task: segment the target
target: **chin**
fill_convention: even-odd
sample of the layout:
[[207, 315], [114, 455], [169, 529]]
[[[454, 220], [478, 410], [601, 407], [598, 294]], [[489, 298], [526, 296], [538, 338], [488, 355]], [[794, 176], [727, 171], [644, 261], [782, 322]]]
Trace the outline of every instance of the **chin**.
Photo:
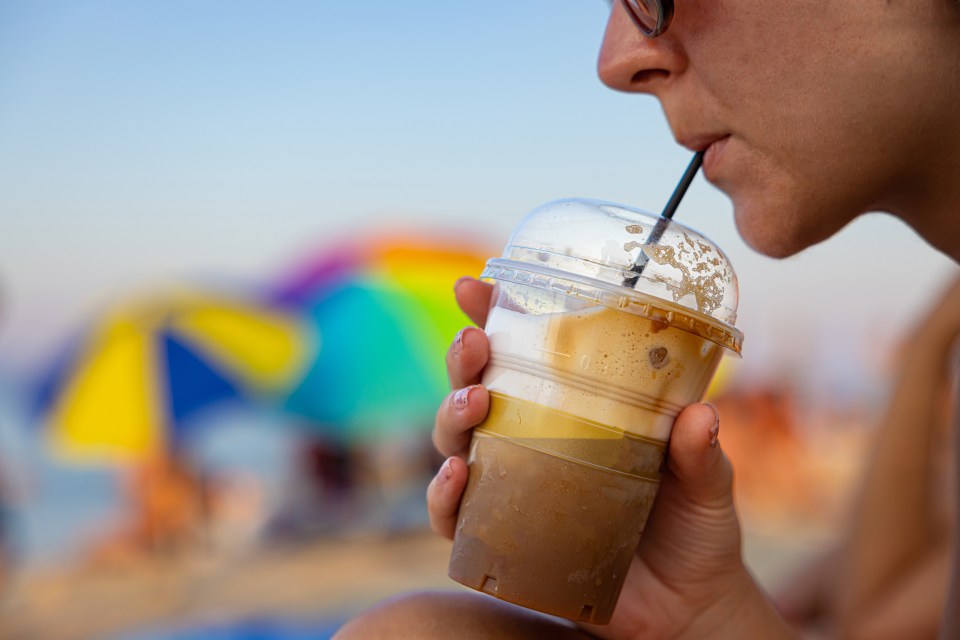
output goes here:
[[790, 257], [805, 249], [810, 245], [802, 245], [786, 242], [780, 237], [762, 233], [755, 233], [743, 227], [738, 225], [738, 230], [741, 236], [749, 247], [755, 251], [770, 258], [780, 259]]
[[735, 223], [739, 233], [748, 246], [759, 253], [769, 257], [778, 259], [790, 257], [828, 238], [844, 225], [834, 226], [831, 222], [836, 219], [829, 216], [812, 216], [813, 212], [824, 212], [824, 208], [813, 203], [805, 203], [794, 197], [781, 198], [761, 197], [754, 195], [745, 202], [743, 198], [733, 197]]
[[736, 226], [742, 238], [754, 250], [771, 258], [787, 258], [823, 241], [835, 234], [863, 211], [856, 197], [863, 189], [849, 187], [847, 180], [838, 186], [838, 181], [817, 173], [808, 174], [779, 170], [764, 163], [742, 163], [734, 174], [735, 179], [730, 179], [729, 174], [718, 176], [714, 185], [727, 194], [732, 201]]

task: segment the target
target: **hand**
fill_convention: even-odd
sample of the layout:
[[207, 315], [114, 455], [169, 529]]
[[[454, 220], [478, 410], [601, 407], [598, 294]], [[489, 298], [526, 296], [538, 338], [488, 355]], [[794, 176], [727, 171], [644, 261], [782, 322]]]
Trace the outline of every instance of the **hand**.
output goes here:
[[[711, 405], [699, 404], [684, 408], [675, 421], [660, 491], [626, 580], [611, 623], [605, 626], [582, 625], [588, 632], [603, 638], [666, 637], [783, 637], [791, 635], [742, 564], [740, 529], [732, 498], [732, 468], [718, 444], [719, 417]], [[490, 403], [486, 389], [478, 382], [489, 355], [487, 335], [473, 326], [460, 332], [446, 356], [452, 391], [438, 410], [433, 437], [435, 446], [447, 459], [426, 491], [430, 521], [434, 531], [452, 540], [460, 501], [468, 476], [466, 457], [473, 427], [483, 421]], [[455, 288], [458, 304], [479, 327], [485, 324], [492, 286], [472, 279], [460, 279]]]

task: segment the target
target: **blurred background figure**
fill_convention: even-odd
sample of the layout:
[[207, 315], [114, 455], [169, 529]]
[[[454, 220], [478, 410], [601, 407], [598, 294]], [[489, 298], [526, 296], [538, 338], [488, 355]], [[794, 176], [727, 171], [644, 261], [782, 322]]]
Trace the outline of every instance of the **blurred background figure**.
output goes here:
[[818, 498], [830, 488], [824, 483], [818, 482], [819, 476], [813, 475], [803, 431], [796, 414], [794, 385], [787, 381], [770, 380], [760, 384], [738, 385], [722, 392], [711, 400], [722, 416], [724, 427], [724, 447], [735, 467], [737, 493], [743, 517], [763, 520], [767, 522], [788, 522], [799, 517], [822, 518], [825, 514]]
[[123, 519], [119, 525], [97, 542], [90, 559], [93, 563], [118, 564], [153, 557], [168, 557], [178, 554], [208, 549], [211, 500], [210, 489], [201, 474], [184, 455], [172, 451], [152, 455], [125, 469], [121, 490], [122, 499], [121, 512]]
[[335, 247], [310, 253], [281, 278], [272, 302], [279, 307], [303, 314], [317, 339], [316, 355], [283, 404], [283, 410], [296, 417], [295, 428], [306, 431], [298, 450], [296, 468], [301, 471], [270, 531], [277, 537], [294, 537], [305, 533], [359, 531], [397, 532], [423, 526], [426, 521], [424, 491], [436, 463], [430, 438], [436, 407], [449, 390], [443, 357], [455, 334], [470, 322], [455, 303], [452, 293], [456, 280], [463, 275], [479, 275], [491, 250], [426, 228], [418, 232], [386, 232], [379, 230], [345, 239]]
[[876, 428], [865, 473], [837, 549], [782, 586], [777, 602], [785, 615], [811, 632], [828, 637], [890, 639], [936, 637], [946, 599], [951, 541], [958, 496], [950, 428], [956, 418], [956, 366], [960, 336], [960, 280], [956, 280], [943, 294], [932, 309], [901, 341], [890, 400]]
[[2, 602], [7, 585], [11, 578], [13, 572], [14, 560], [13, 520], [12, 509], [13, 499], [3, 467], [0, 463], [0, 602]]
[[[18, 500], [15, 494], [13, 477], [6, 468], [6, 462], [4, 456], [0, 455], [0, 611], [3, 606], [8, 587], [12, 579], [15, 568], [16, 542], [15, 504]], [[2, 329], [6, 308], [6, 301], [4, 297], [4, 290], [0, 286], [0, 329]]]
[[282, 502], [268, 525], [266, 533], [271, 539], [279, 541], [300, 541], [324, 535], [334, 535], [346, 530], [358, 514], [356, 490], [357, 476], [355, 452], [346, 444], [336, 439], [307, 435], [300, 439], [294, 451], [292, 465], [294, 474]]
[[111, 465], [120, 469], [122, 506], [119, 526], [95, 544], [91, 558], [94, 562], [128, 560], [138, 556], [165, 555], [195, 549], [204, 541], [216, 498], [202, 472], [190, 456], [191, 441], [202, 426], [204, 413], [226, 402], [266, 403], [300, 376], [311, 351], [308, 332], [295, 317], [239, 297], [184, 289], [145, 296], [109, 309], [56, 359], [39, 386], [37, 411], [52, 449], [66, 460], [88, 464]]

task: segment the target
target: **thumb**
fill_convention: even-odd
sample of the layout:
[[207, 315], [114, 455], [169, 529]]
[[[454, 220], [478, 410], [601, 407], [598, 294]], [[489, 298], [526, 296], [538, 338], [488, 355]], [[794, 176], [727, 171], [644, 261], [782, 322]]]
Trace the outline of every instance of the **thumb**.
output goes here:
[[731, 501], [733, 472], [731, 465], [719, 446], [720, 419], [716, 408], [709, 404], [702, 403], [686, 407], [675, 420], [668, 451], [668, 466], [682, 494], [691, 502], [709, 507], [724, 506]]

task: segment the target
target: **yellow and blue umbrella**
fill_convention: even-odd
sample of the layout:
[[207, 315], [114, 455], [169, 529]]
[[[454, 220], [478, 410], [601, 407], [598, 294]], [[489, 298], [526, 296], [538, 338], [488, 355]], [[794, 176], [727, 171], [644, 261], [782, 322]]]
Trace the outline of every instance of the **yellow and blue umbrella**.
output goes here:
[[277, 289], [274, 302], [287, 308], [300, 309], [315, 330], [318, 344], [315, 356], [303, 379], [292, 389], [284, 408], [303, 417], [321, 434], [347, 441], [375, 439], [393, 431], [430, 428], [438, 404], [449, 390], [443, 356], [457, 331], [471, 322], [456, 305], [452, 287], [461, 275], [479, 276], [489, 252], [442, 236], [370, 234], [340, 242], [335, 249], [323, 251], [299, 264]]
[[41, 381], [36, 406], [47, 426], [47, 436], [55, 451], [70, 460], [123, 461], [146, 458], [182, 444], [195, 418], [206, 408], [228, 399], [261, 399], [283, 393], [301, 374], [310, 352], [309, 334], [294, 315], [241, 299], [191, 292], [178, 292], [113, 308], [59, 357]]

